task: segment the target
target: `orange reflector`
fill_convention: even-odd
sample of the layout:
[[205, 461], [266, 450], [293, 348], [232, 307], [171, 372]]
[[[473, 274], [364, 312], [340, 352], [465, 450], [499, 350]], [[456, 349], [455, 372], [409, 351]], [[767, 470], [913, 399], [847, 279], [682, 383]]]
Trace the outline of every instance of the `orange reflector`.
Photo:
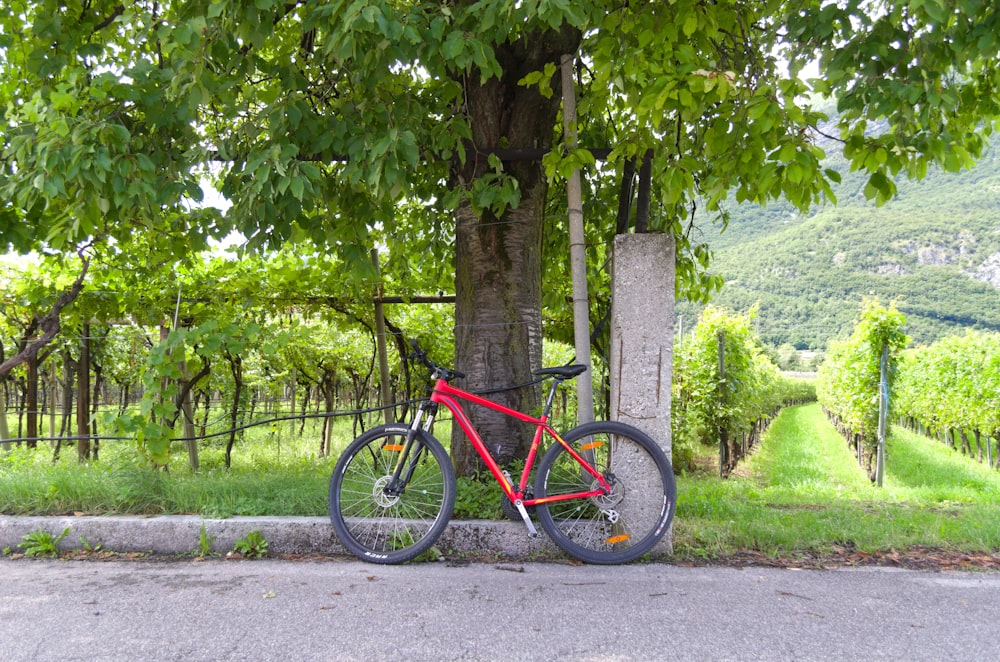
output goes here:
[[627, 534], [620, 534], [622, 535], [613, 536], [605, 540], [609, 544], [617, 544], [626, 541], [631, 537]]
[[592, 449], [598, 448], [604, 445], [604, 442], [596, 441], [582, 445], [580, 448], [581, 451], [594, 450]]
[[385, 450], [389, 451], [400, 452], [404, 449], [404, 445], [400, 444], [388, 444], [384, 446]]

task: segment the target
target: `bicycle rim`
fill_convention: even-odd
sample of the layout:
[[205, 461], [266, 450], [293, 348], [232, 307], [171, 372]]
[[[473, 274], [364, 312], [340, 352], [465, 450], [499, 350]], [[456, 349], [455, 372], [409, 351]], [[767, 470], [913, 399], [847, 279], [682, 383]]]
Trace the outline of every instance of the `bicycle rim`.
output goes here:
[[450, 459], [442, 446], [430, 435], [419, 431], [405, 465], [412, 469], [412, 475], [403, 494], [389, 495], [383, 490], [389, 483], [406, 442], [407, 428], [402, 426], [381, 426], [363, 435], [349, 445], [335, 467], [330, 483], [329, 510], [332, 523], [339, 539], [349, 550], [364, 560], [386, 564], [407, 562], [428, 550], [444, 530], [452, 513], [455, 493], [455, 478]]
[[[676, 486], [669, 460], [648, 436], [632, 427], [614, 422], [599, 422], [580, 426], [566, 435], [565, 440], [579, 453], [592, 460], [594, 466], [611, 484], [611, 494], [540, 505], [537, 510], [541, 524], [555, 543], [566, 552], [588, 563], [617, 564], [634, 560], [651, 549], [665, 535], [673, 516], [676, 498]], [[538, 498], [597, 489], [597, 481], [559, 444], [547, 451], [540, 465], [536, 488]]]

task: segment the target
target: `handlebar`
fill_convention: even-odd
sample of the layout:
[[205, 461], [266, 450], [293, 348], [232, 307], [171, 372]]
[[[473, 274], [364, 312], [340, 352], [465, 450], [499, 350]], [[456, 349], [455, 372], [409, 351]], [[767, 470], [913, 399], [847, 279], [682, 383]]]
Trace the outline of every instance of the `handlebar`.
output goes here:
[[439, 365], [429, 358], [426, 352], [419, 347], [418, 343], [414, 340], [410, 340], [410, 344], [414, 351], [408, 358], [417, 361], [431, 370], [433, 379], [444, 379], [446, 382], [456, 378], [464, 378], [465, 374], [459, 371]]
[[[447, 381], [457, 378], [465, 378], [465, 374], [457, 370], [439, 365], [429, 358], [426, 352], [420, 348], [416, 340], [409, 340], [413, 353], [406, 358], [420, 363], [430, 369], [434, 379], [443, 379]], [[554, 377], [557, 383], [573, 378], [586, 371], [587, 366], [579, 364], [568, 364], [564, 366], [545, 368], [532, 373], [542, 378]]]

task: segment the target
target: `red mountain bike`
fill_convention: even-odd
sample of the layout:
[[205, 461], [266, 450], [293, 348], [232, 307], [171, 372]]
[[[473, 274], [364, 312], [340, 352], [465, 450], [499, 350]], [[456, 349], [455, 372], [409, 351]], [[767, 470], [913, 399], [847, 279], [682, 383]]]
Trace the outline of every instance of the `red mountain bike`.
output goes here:
[[[610, 564], [630, 562], [650, 550], [664, 536], [673, 518], [677, 490], [669, 460], [656, 443], [640, 430], [619, 422], [590, 422], [560, 436], [547, 422], [556, 391], [562, 383], [586, 371], [585, 365], [546, 368], [534, 374], [554, 378], [541, 416], [535, 417], [506, 407], [449, 384], [463, 373], [437, 365], [413, 342], [414, 358], [430, 369], [435, 382], [429, 401], [421, 404], [410, 426], [395, 424], [373, 428], [353, 441], [342, 454], [331, 477], [328, 503], [331, 520], [338, 538], [349, 550], [364, 560], [382, 564], [405, 563], [429, 549], [446, 528], [454, 507], [456, 480], [450, 457], [430, 430], [440, 404], [449, 410], [505, 494], [506, 512], [523, 520], [530, 536], [539, 536], [528, 509], [534, 509], [543, 529], [561, 549], [587, 563]], [[524, 467], [517, 483], [498, 465], [461, 406], [460, 400], [487, 407], [537, 427]], [[540, 459], [532, 490], [528, 480], [545, 436], [555, 440]]]

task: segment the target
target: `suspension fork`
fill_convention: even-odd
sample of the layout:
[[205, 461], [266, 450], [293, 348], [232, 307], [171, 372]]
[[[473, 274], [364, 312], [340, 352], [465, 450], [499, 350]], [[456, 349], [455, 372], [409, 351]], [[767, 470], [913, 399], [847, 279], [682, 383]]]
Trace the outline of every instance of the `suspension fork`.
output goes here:
[[[429, 433], [432, 428], [438, 405], [432, 402], [425, 402], [420, 405], [407, 433], [405, 443], [398, 457], [393, 471], [392, 478], [382, 491], [388, 496], [398, 496], [404, 493], [407, 485], [411, 479], [425, 447], [421, 444], [413, 452], [414, 442], [418, 432], [422, 430]], [[410, 456], [413, 450], [412, 459]]]

